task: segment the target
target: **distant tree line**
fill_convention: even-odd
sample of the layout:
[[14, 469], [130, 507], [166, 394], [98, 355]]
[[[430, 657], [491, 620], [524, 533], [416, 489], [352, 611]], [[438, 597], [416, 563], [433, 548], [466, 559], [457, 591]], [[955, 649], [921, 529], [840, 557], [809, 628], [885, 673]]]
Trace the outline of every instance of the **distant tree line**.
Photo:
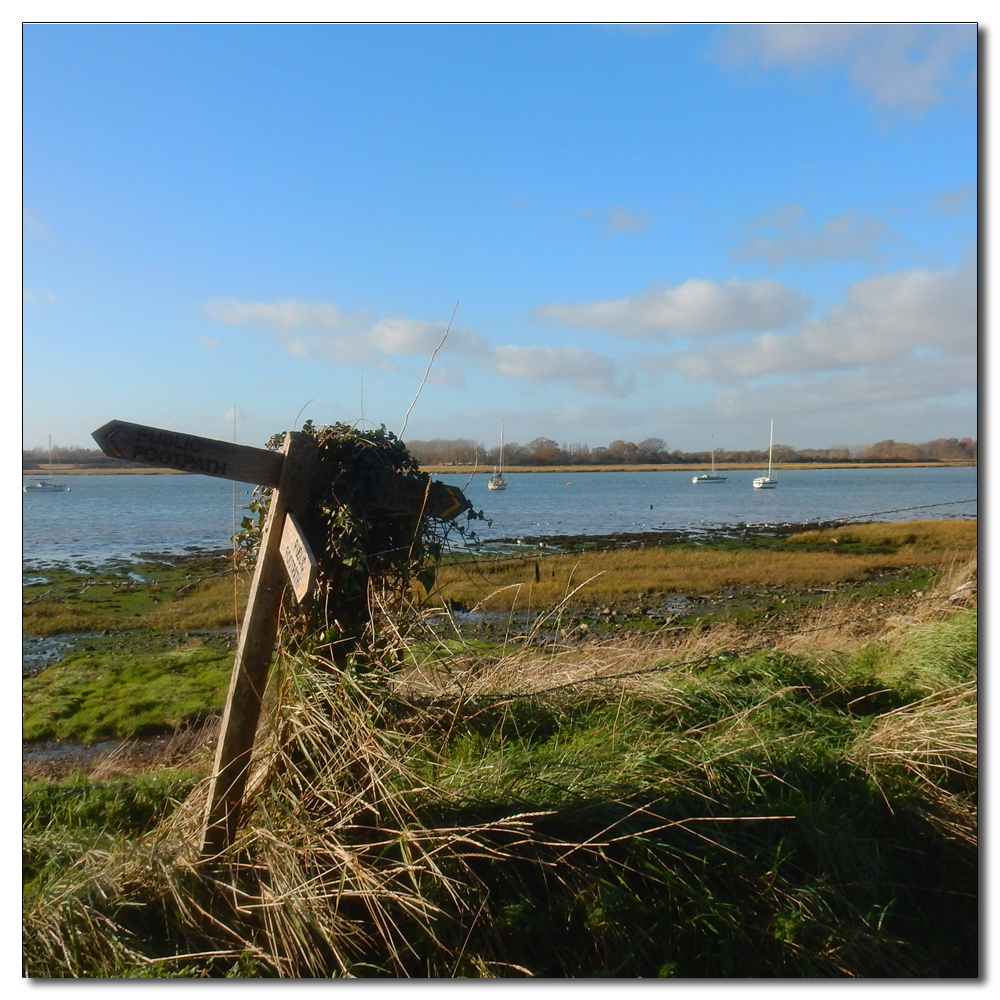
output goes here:
[[[580, 443], [560, 444], [549, 438], [540, 437], [523, 446], [513, 441], [504, 445], [504, 461], [507, 466], [614, 465], [672, 464], [699, 465], [711, 462], [711, 451], [685, 452], [669, 449], [665, 441], [659, 438], [648, 438], [638, 443], [618, 439], [603, 447], [592, 448]], [[917, 444], [898, 443], [890, 439], [856, 450], [843, 445], [826, 449], [797, 449], [788, 445], [774, 444], [773, 459], [780, 463], [867, 462], [875, 461], [918, 462], [960, 460], [978, 460], [977, 442], [970, 438], [948, 438]], [[499, 446], [489, 449], [470, 439], [407, 441], [407, 449], [423, 466], [453, 465], [491, 467], [498, 462]], [[715, 462], [756, 463], [767, 460], [767, 450], [735, 450], [719, 448], [715, 450]]]
[[[74, 446], [69, 448], [53, 444], [52, 453], [52, 462], [56, 464], [67, 464], [82, 465], [92, 468], [104, 468], [139, 467], [139, 463], [127, 462], [106, 456], [100, 450]], [[34, 469], [46, 466], [49, 461], [49, 453], [47, 448], [38, 447], [22, 451], [22, 469]]]
[[977, 441], [967, 437], [960, 440], [953, 439], [940, 439], [916, 445], [895, 442], [891, 439], [874, 444], [860, 452], [857, 457], [861, 460], [924, 461], [933, 460], [978, 459]]
[[[661, 438], [648, 438], [638, 443], [618, 439], [605, 446], [592, 448], [580, 443], [560, 444], [549, 438], [539, 437], [524, 446], [512, 441], [504, 445], [504, 461], [507, 466], [616, 465], [678, 464], [701, 465], [711, 462], [711, 451], [689, 452], [670, 450]], [[788, 445], [775, 444], [773, 451], [774, 460], [781, 463], [866, 462], [928, 462], [978, 459], [977, 441], [967, 437], [962, 439], [939, 439], [921, 444], [909, 444], [887, 440], [859, 449], [841, 446], [824, 449], [796, 449]], [[408, 451], [424, 466], [474, 466], [491, 469], [499, 460], [499, 446], [489, 449], [470, 439], [407, 441]], [[83, 465], [93, 468], [118, 468], [139, 465], [106, 457], [99, 449], [54, 446], [52, 454], [53, 463]], [[767, 450], [734, 450], [719, 448], [714, 451], [716, 463], [761, 463], [767, 460]], [[22, 469], [37, 469], [48, 463], [48, 449], [34, 448], [22, 451]]]

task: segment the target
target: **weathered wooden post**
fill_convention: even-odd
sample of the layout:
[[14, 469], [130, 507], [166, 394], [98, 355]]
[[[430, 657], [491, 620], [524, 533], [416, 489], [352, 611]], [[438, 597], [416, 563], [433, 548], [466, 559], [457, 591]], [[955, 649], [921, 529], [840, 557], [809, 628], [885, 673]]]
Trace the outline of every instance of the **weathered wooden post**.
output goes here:
[[205, 823], [202, 854], [205, 858], [218, 854], [232, 842], [237, 825], [263, 698], [277, 632], [280, 608], [287, 572], [281, 550], [283, 534], [290, 524], [293, 538], [300, 546], [286, 546], [286, 551], [300, 553], [304, 540], [295, 536], [297, 530], [290, 516], [302, 512], [309, 499], [311, 480], [317, 457], [317, 442], [307, 434], [287, 433], [284, 445], [284, 460], [278, 485], [272, 494], [262, 536], [220, 731]]
[[[283, 454], [121, 421], [112, 421], [92, 433], [105, 455], [123, 460], [261, 485], [273, 488], [224, 711], [202, 837], [202, 858], [214, 858], [232, 843], [238, 823], [261, 706], [276, 639], [284, 586], [289, 580], [299, 602], [315, 587], [317, 563], [297, 520], [317, 491], [329, 483], [317, 473], [318, 443], [309, 433], [286, 433]], [[404, 512], [450, 520], [472, 505], [457, 487], [395, 475], [363, 500], [370, 510]]]

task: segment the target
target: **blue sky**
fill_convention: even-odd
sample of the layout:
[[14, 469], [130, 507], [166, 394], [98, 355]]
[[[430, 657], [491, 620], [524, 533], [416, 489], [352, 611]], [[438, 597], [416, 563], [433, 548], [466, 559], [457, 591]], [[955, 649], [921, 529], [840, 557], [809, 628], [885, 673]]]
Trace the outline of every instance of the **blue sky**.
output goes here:
[[23, 34], [24, 446], [93, 444], [88, 433], [113, 417], [230, 440], [256, 445], [304, 420], [382, 423], [398, 433], [454, 311], [454, 318], [406, 426], [405, 439], [465, 437], [494, 446], [503, 419], [507, 440], [590, 444], [658, 437], [683, 450], [764, 447], [772, 416], [777, 441], [802, 448], [976, 435], [977, 43], [975, 25], [679, 25], [657, 28], [591, 25], [31, 25]]

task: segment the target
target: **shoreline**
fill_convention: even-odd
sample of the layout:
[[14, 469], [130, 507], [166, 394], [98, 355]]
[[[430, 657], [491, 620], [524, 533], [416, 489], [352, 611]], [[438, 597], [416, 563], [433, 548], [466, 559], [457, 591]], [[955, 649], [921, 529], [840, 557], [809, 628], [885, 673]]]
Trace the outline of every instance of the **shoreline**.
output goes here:
[[[546, 472], [564, 474], [588, 472], [621, 472], [672, 471], [699, 473], [705, 467], [696, 463], [680, 464], [603, 465], [507, 466], [503, 469], [505, 473], [542, 473]], [[863, 463], [841, 462], [791, 463], [772, 463], [775, 471], [793, 471], [846, 469], [965, 467], [977, 467], [979, 462], [955, 460], [938, 462], [879, 462]], [[470, 475], [492, 475], [492, 469], [485, 467], [476, 468], [470, 465], [420, 467], [421, 471], [433, 475], [449, 474]], [[761, 470], [761, 463], [717, 463], [715, 467], [716, 472]], [[766, 461], [763, 466], [766, 471]]]
[[[898, 526], [926, 521], [978, 521], [978, 516], [958, 516], [943, 518], [912, 518], [907, 521], [889, 522], [877, 518], [857, 520], [851, 518], [789, 522], [738, 522], [694, 528], [595, 533], [538, 534], [481, 539], [476, 547], [479, 555], [504, 558], [530, 551], [532, 557], [633, 548], [643, 548], [688, 543], [745, 541], [761, 537], [785, 538], [797, 533], [876, 524]], [[113, 569], [142, 564], [173, 564], [179, 566], [192, 562], [232, 558], [232, 549], [228, 547], [190, 547], [182, 551], [148, 550], [134, 553], [130, 556], [113, 556], [85, 564], [92, 570], [107, 572]], [[77, 572], [60, 559], [48, 563], [38, 562], [26, 567], [22, 561], [22, 575], [36, 576], [55, 571]]]
[[[74, 467], [70, 466], [62, 467], [54, 464], [50, 472], [55, 477], [81, 475], [187, 475], [196, 473], [186, 473], [173, 469], [140, 467], [130, 468]], [[48, 477], [50, 473], [48, 467], [36, 469], [22, 470], [22, 479], [35, 480]]]
[[[682, 464], [597, 465], [511, 466], [504, 470], [509, 473], [556, 473], [561, 474], [604, 472], [644, 472], [653, 471], [698, 473], [702, 467], [696, 463]], [[869, 462], [863, 463], [841, 462], [791, 463], [774, 463], [773, 469], [780, 471], [795, 471], [839, 469], [934, 468], [978, 467], [978, 461], [949, 460], [937, 462]], [[52, 465], [51, 474], [57, 476], [88, 475], [198, 475], [173, 469], [140, 467], [135, 468], [70, 466]], [[427, 465], [419, 471], [433, 475], [492, 475], [492, 468], [467, 465]], [[716, 463], [716, 472], [756, 470], [762, 469], [760, 463]], [[49, 476], [49, 468], [22, 470], [22, 479], [36, 479]]]

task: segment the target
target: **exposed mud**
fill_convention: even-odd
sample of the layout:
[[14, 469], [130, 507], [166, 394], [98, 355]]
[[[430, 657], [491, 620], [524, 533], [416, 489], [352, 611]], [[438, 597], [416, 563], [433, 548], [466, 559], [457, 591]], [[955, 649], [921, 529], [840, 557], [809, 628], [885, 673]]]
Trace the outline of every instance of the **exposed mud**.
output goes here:
[[78, 643], [97, 637], [96, 633], [66, 633], [45, 637], [22, 635], [22, 678], [33, 677], [48, 667], [59, 662], [74, 649]]
[[173, 734], [144, 737], [125, 741], [115, 740], [101, 740], [89, 745], [57, 740], [36, 741], [22, 745], [22, 780], [42, 778], [60, 780], [74, 774], [106, 779], [118, 775], [132, 774], [158, 767], [179, 767], [209, 761], [218, 732], [219, 719], [214, 718], [202, 726], [182, 729]]
[[747, 523], [687, 530], [672, 530], [616, 533], [601, 535], [588, 534], [523, 536], [484, 540], [479, 544], [486, 549], [517, 549], [525, 546], [557, 550], [564, 553], [621, 548], [651, 547], [686, 542], [707, 542], [726, 539], [736, 540], [757, 537], [785, 537], [799, 532], [839, 527], [849, 522], [846, 518], [837, 520], [796, 523]]

